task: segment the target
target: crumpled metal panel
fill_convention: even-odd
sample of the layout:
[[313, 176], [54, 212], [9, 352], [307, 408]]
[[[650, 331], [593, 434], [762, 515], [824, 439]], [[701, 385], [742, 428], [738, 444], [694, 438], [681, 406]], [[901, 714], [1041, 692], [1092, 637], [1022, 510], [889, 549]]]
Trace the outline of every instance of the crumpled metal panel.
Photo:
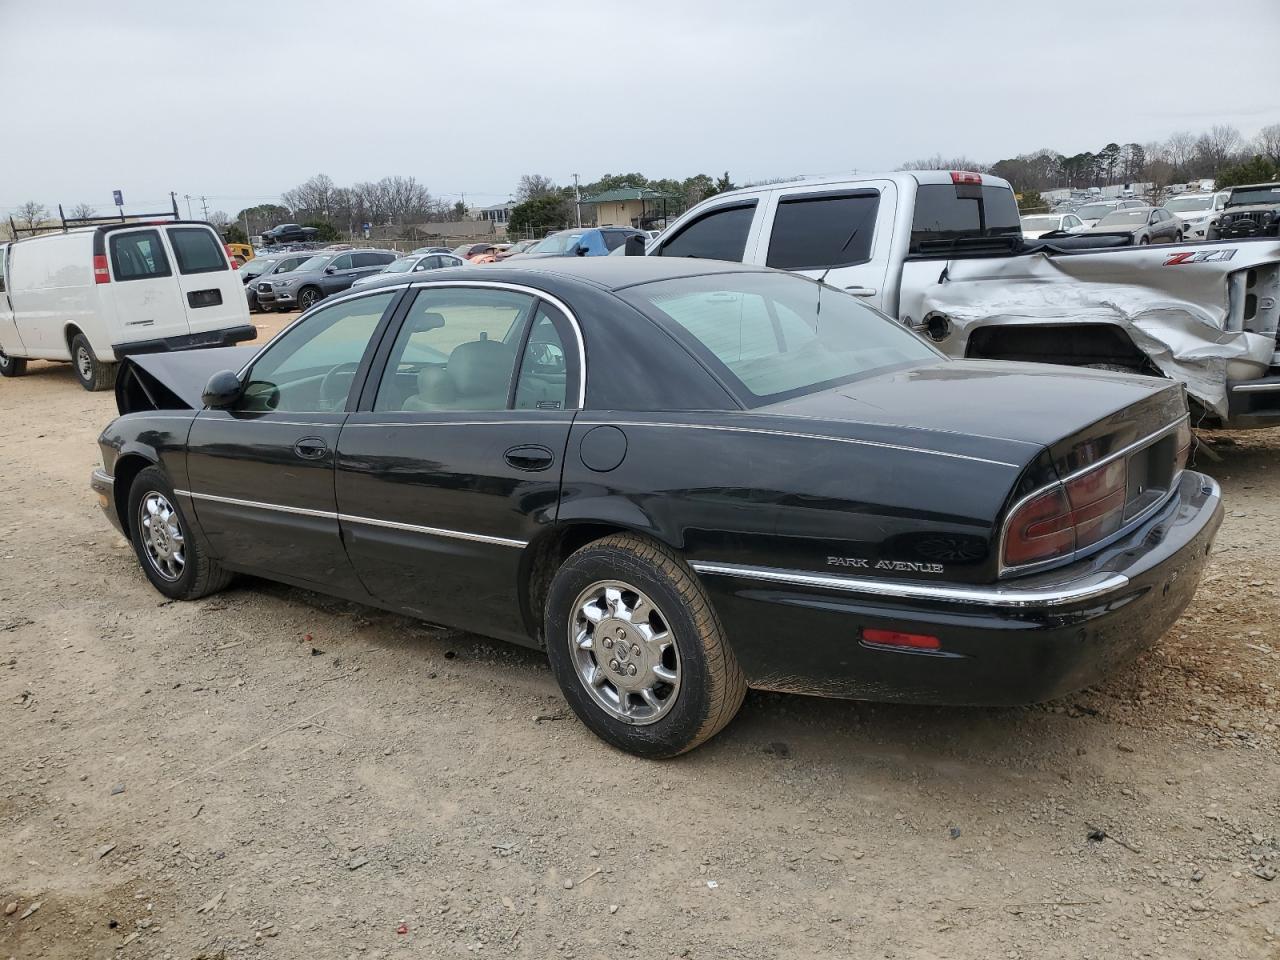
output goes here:
[[1228, 274], [1253, 266], [1274, 266], [1280, 254], [1280, 244], [1260, 244], [1253, 250], [1239, 247], [1228, 261], [1168, 264], [1179, 248], [1130, 250], [1095, 254], [1053, 255], [1039, 253], [1021, 257], [951, 261], [939, 281], [922, 287], [915, 308], [920, 319], [939, 312], [949, 318], [956, 332], [939, 346], [950, 355], [964, 357], [969, 334], [976, 328], [990, 325], [1109, 324], [1122, 329], [1165, 375], [1185, 383], [1189, 392], [1220, 417], [1227, 417], [1227, 383], [1266, 375], [1275, 347], [1275, 330], [1256, 332], [1226, 329], [1241, 324], [1237, 308], [1235, 322], [1229, 321]]

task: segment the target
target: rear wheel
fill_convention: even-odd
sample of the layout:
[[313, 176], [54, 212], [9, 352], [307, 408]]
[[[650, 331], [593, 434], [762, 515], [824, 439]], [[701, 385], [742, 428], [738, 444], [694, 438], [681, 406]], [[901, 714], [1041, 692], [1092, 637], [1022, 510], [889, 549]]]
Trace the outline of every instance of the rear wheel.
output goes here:
[[588, 728], [611, 745], [645, 758], [667, 758], [694, 748], [722, 729], [735, 716], [748, 688], [707, 595], [683, 562], [666, 547], [633, 535], [614, 535], [582, 547], [561, 566], [550, 587], [545, 616], [545, 635], [551, 667], [570, 706]]
[[116, 364], [100, 361], [84, 335], [77, 333], [71, 340], [70, 348], [73, 364], [77, 377], [84, 389], [91, 391], [99, 391], [111, 388], [115, 384], [116, 374]]
[[1180, 244], [1184, 242], [1185, 236], [1183, 231], [1179, 230], [1177, 234], [1174, 242]]
[[230, 574], [214, 561], [205, 556], [191, 534], [190, 525], [178, 505], [177, 498], [163, 472], [158, 467], [148, 467], [140, 472], [131, 484], [128, 500], [130, 537], [143, 572], [158, 591], [170, 598], [186, 600], [196, 599], [223, 589], [231, 579]]
[[1150, 240], [1149, 236], [1144, 236], [1139, 240], [1140, 245], [1150, 245]]
[[313, 287], [305, 287], [298, 293], [298, 305], [300, 310], [304, 312], [310, 309], [321, 297], [320, 291]]
[[12, 357], [8, 355], [2, 350], [0, 350], [0, 376], [11, 377], [17, 377], [25, 374], [27, 366], [27, 360], [23, 358]]

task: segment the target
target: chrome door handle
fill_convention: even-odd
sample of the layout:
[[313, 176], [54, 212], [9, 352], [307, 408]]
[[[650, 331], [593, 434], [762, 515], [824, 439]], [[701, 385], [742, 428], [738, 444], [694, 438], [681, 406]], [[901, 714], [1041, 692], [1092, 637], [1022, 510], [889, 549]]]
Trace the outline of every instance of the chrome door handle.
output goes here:
[[304, 459], [315, 460], [324, 458], [329, 453], [327, 445], [323, 439], [315, 437], [307, 437], [297, 441], [294, 446], [294, 451], [297, 456]]
[[868, 287], [857, 285], [853, 285], [843, 288], [848, 292], [855, 296], [864, 297], [868, 297], [875, 296], [877, 292], [877, 288]]

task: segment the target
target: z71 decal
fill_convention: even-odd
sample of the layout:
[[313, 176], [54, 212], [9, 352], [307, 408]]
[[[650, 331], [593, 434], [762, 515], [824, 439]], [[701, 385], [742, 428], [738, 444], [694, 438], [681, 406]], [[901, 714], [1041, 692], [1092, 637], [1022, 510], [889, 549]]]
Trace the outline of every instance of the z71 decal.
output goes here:
[[1174, 254], [1165, 261], [1164, 266], [1180, 265], [1184, 264], [1228, 261], [1232, 259], [1237, 252], [1235, 248], [1207, 251], [1187, 251]]

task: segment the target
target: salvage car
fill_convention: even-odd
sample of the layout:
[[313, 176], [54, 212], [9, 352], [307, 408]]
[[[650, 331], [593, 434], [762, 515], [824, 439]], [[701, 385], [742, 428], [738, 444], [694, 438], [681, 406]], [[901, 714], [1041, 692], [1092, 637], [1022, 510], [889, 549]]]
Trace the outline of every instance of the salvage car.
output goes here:
[[306, 313], [265, 346], [133, 359], [117, 384], [118, 417], [99, 437], [103, 464], [91, 479], [109, 521], [130, 539], [143, 573], [164, 597], [193, 600], [225, 587], [234, 572], [250, 573], [545, 650], [565, 698], [586, 725], [609, 743], [645, 757], [668, 757], [696, 746], [730, 722], [748, 686], [794, 693], [935, 704], [1013, 704], [1050, 699], [1102, 679], [1161, 635], [1192, 598], [1222, 513], [1216, 482], [1186, 468], [1191, 436], [1182, 385], [1150, 378], [1039, 365], [955, 360], [846, 292], [791, 273], [702, 261], [603, 257], [437, 271], [390, 288], [348, 292]]
[[306, 310], [327, 296], [349, 289], [357, 279], [378, 274], [384, 267], [398, 259], [398, 254], [392, 250], [371, 250], [321, 252], [311, 256], [289, 273], [280, 273], [269, 279], [254, 284], [259, 306], [264, 310]]
[[262, 311], [258, 299], [258, 282], [266, 282], [274, 275], [292, 272], [313, 256], [304, 251], [303, 253], [271, 253], [256, 257], [240, 269], [241, 278], [245, 285], [246, 298], [250, 313]]
[[1086, 230], [1085, 234], [1127, 234], [1133, 244], [1143, 245], [1162, 242], [1182, 242], [1184, 238], [1183, 220], [1161, 207], [1136, 206], [1113, 211], [1101, 218], [1095, 226]]
[[861, 297], [932, 340], [951, 356], [1056, 363], [1080, 367], [1117, 368], [1174, 379], [1186, 385], [1199, 427], [1258, 428], [1280, 425], [1280, 352], [1276, 351], [1280, 310], [1280, 241], [1270, 236], [1174, 248], [1133, 245], [1126, 236], [1058, 234], [1031, 240], [1022, 237], [1016, 201], [1007, 180], [969, 171], [912, 171], [771, 183], [715, 195], [680, 215], [646, 251], [649, 256], [707, 258], [779, 267], [823, 279]]
[[1280, 236], [1280, 182], [1237, 186], [1229, 191], [1221, 212], [1211, 223], [1209, 230], [1209, 239], [1230, 239]]

